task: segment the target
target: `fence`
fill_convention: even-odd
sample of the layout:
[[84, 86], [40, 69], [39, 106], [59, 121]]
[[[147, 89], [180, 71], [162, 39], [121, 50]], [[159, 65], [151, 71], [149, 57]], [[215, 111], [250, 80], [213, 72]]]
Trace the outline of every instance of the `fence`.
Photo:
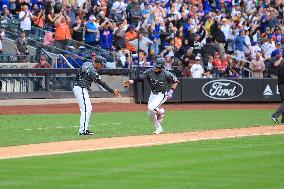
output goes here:
[[[11, 69], [7, 68], [5, 69], [0, 69], [0, 86], [1, 91], [0, 95], [0, 99], [11, 98], [69, 98], [74, 96], [72, 91], [74, 83], [74, 77], [78, 70], [76, 69]], [[132, 71], [128, 69], [102, 69], [98, 72], [108, 84], [113, 88], [117, 88], [123, 93], [121, 94], [130, 95], [129, 90], [122, 87], [122, 81], [128, 79]], [[91, 97], [107, 97], [112, 95], [107, 92], [96, 86], [92, 86], [90, 94]]]

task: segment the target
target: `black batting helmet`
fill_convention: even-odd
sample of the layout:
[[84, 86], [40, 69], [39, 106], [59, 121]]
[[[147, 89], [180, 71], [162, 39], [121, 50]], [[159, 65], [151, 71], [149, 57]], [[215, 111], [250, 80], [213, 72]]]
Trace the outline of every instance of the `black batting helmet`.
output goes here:
[[155, 67], [160, 68], [164, 68], [164, 64], [165, 64], [164, 58], [157, 58], [155, 62], [156, 62], [155, 65]]

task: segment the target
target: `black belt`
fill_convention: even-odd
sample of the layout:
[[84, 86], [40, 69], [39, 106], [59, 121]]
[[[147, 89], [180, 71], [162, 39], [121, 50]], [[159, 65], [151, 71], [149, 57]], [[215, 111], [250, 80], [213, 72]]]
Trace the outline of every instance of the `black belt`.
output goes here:
[[161, 91], [152, 91], [153, 94], [158, 95], [156, 94], [161, 93], [165, 94], [165, 92]]

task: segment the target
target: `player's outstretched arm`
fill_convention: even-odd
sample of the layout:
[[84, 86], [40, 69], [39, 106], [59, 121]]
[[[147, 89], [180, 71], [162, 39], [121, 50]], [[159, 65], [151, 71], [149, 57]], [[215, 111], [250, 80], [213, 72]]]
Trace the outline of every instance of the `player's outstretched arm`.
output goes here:
[[108, 91], [112, 93], [117, 97], [121, 97], [120, 92], [119, 93], [118, 89], [112, 89], [104, 82], [100, 80], [97, 80], [97, 83], [101, 86]]

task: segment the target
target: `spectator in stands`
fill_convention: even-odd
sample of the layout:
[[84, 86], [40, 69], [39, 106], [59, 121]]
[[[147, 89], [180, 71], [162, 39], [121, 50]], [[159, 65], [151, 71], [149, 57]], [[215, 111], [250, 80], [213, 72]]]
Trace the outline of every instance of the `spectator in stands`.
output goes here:
[[114, 29], [113, 35], [114, 39], [114, 43], [113, 44], [117, 51], [123, 49], [127, 48], [126, 47], [125, 32], [126, 34], [124, 27], [123, 29], [124, 25], [121, 23], [117, 23], [118, 26]]
[[202, 78], [203, 76], [204, 70], [201, 64], [200, 65], [201, 61], [201, 59], [198, 55], [197, 57], [196, 55], [195, 62], [192, 66], [190, 70], [192, 75], [192, 78]]
[[214, 56], [209, 56], [208, 59], [207, 65], [208, 66], [204, 67], [204, 73], [203, 75], [205, 75], [202, 77], [207, 78], [212, 78], [214, 73], [213, 57]]
[[70, 3], [67, 3], [66, 6], [66, 10], [65, 8], [66, 14], [70, 19], [70, 26], [71, 26], [75, 23], [76, 15], [75, 17], [76, 11], [75, 10]]
[[272, 50], [271, 57], [275, 57], [277, 53], [282, 51], [283, 53], [283, 49], [281, 43], [282, 42], [277, 42], [276, 47], [276, 48], [273, 52]]
[[203, 45], [201, 53], [202, 57], [203, 64], [206, 68], [207, 65], [208, 59], [209, 56], [213, 56], [215, 52], [218, 52], [218, 47], [216, 41], [212, 41], [211, 38], [207, 38], [206, 40], [206, 44], [204, 45]]
[[145, 37], [143, 32], [141, 32], [138, 34], [138, 38], [134, 40], [129, 42], [130, 45], [134, 45], [135, 46], [135, 50], [136, 48], [137, 50], [139, 45], [139, 50], [141, 50], [145, 52], [147, 56], [149, 51], [149, 46], [153, 44], [153, 42], [149, 39], [146, 37]]
[[269, 35], [267, 40], [263, 43], [262, 48], [264, 55], [265, 58], [271, 58], [271, 55], [273, 51], [274, 51], [276, 47], [275, 48], [275, 43], [272, 38], [274, 36], [270, 35]]
[[261, 47], [260, 49], [259, 43], [255, 42], [254, 42], [250, 48], [250, 59], [255, 59], [256, 58], [256, 54], [257, 52], [261, 52]]
[[25, 32], [27, 37], [31, 36], [30, 35], [31, 29], [31, 21], [33, 18], [33, 16], [29, 10], [27, 5], [25, 5], [22, 7], [22, 11], [19, 13], [20, 25], [20, 29], [24, 31]]
[[225, 75], [226, 67], [227, 67], [227, 63], [226, 61], [221, 59], [219, 54], [220, 53], [216, 52], [214, 54], [213, 62], [214, 68], [217, 72], [217, 77], [221, 77]]
[[135, 26], [134, 25], [130, 25], [128, 28], [128, 29], [125, 35], [126, 39], [126, 49], [133, 53], [136, 53], [136, 47], [133, 45], [129, 44], [130, 41], [132, 41], [137, 38], [137, 33], [135, 29]]
[[116, 0], [113, 4], [111, 9], [112, 15], [115, 21], [118, 22], [122, 22], [126, 17], [126, 10], [127, 4], [122, 0]]
[[[37, 64], [32, 67], [34, 68], [52, 68], [52, 67], [47, 61], [45, 56], [43, 55], [41, 55], [39, 60], [39, 64], [38, 62]], [[41, 77], [37, 78], [36, 79], [34, 82], [34, 90], [37, 91], [41, 91], [45, 89], [45, 84], [44, 79]], [[34, 76], [43, 76], [46, 74], [42, 74], [36, 73], [38, 74], [34, 74]]]
[[252, 78], [263, 78], [263, 72], [265, 69], [264, 61], [262, 57], [261, 58], [261, 54], [262, 53], [258, 52], [257, 51], [255, 59], [252, 60], [249, 66], [250, 70], [251, 68], [252, 74]]
[[54, 24], [57, 19], [60, 19], [58, 18], [62, 15], [60, 14], [55, 14], [54, 11], [53, 7], [49, 6], [48, 5], [45, 9], [45, 29], [49, 32], [53, 32], [54, 30]]
[[[3, 11], [1, 13], [1, 18], [0, 16], [1, 20], [6, 20], [6, 24], [8, 21], [7, 19], [11, 18], [12, 15], [10, 13], [7, 7], [7, 5], [3, 5]], [[3, 24], [3, 21], [2, 22]]]
[[173, 64], [173, 60], [171, 56], [170, 55], [166, 55], [164, 59], [165, 60], [164, 69], [167, 70], [172, 70], [173, 68], [172, 69]]
[[248, 47], [248, 46], [245, 42], [244, 31], [242, 28], [239, 32], [239, 35], [236, 36], [232, 43], [233, 48], [234, 52], [234, 54], [238, 59], [243, 61], [244, 59], [245, 61], [244, 46]]
[[47, 61], [45, 56], [43, 55], [41, 55], [39, 60], [39, 64], [38, 62], [37, 64], [32, 67], [34, 68], [52, 68], [52, 67]]
[[186, 54], [184, 55], [182, 60], [183, 64], [185, 67], [188, 66], [189, 63], [192, 59], [194, 61], [196, 56], [197, 55], [193, 53], [193, 48], [189, 48], [191, 49], [187, 49]]
[[105, 18], [104, 22], [101, 24], [99, 30], [100, 28], [100, 47], [103, 49], [107, 50], [111, 50], [112, 48], [113, 39], [113, 35], [112, 33], [114, 29], [114, 27], [112, 23], [108, 18]]
[[86, 44], [90, 45], [91, 46], [97, 46], [99, 43], [99, 29], [98, 31], [99, 27], [99, 26], [96, 22], [97, 19], [96, 18], [94, 15], [92, 15], [89, 17], [89, 21], [86, 24], [85, 40]]
[[235, 37], [236, 39], [237, 34], [235, 26], [231, 26], [230, 30], [231, 29], [228, 35], [227, 44], [227, 49], [226, 49], [228, 54], [232, 55], [234, 52], [234, 42], [233, 44]]
[[155, 53], [154, 49], [151, 48], [149, 54], [146, 59], [148, 63], [149, 61], [150, 65], [150, 66], [154, 66], [155, 60], [157, 59], [157, 55]]
[[28, 44], [28, 40], [25, 35], [25, 31], [21, 30], [23, 31], [20, 31], [20, 36], [15, 40], [15, 44], [14, 47], [16, 51], [16, 55], [18, 55], [17, 58], [17, 60], [22, 62], [23, 61], [27, 61], [27, 56], [29, 53], [27, 45]]
[[55, 33], [55, 44], [57, 48], [65, 50], [71, 37], [70, 32], [70, 18], [63, 13], [55, 22], [55, 24], [54, 24], [56, 28]]
[[39, 9], [36, 3], [35, 5], [34, 3], [33, 8], [32, 14], [33, 16], [33, 24], [35, 28], [34, 29], [34, 35], [39, 38], [37, 39], [42, 39], [43, 32], [44, 26], [44, 20], [43, 9]]
[[[186, 66], [185, 66], [183, 71], [182, 74], [183, 77], [192, 77], [191, 71], [190, 71], [193, 64], [194, 64], [194, 60], [190, 60]], [[184, 66], [184, 63], [183, 64]]]
[[72, 34], [72, 38], [74, 41], [74, 47], [77, 48], [80, 46], [80, 42], [81, 44], [83, 40], [84, 28], [85, 28], [84, 24], [78, 15], [75, 20], [75, 22], [72, 26], [72, 30], [73, 30]]
[[0, 29], [0, 54], [2, 54], [3, 50], [2, 42], [4, 38], [5, 34], [4, 30]]
[[274, 36], [276, 40], [276, 43], [280, 42], [281, 44], [282, 38], [284, 38], [282, 35], [283, 35], [283, 33], [280, 27], [276, 27], [274, 31], [275, 31]]
[[212, 40], [215, 40], [219, 43], [224, 43], [226, 42], [226, 38], [225, 35], [221, 29], [222, 27], [222, 23], [218, 23], [217, 20], [215, 20], [210, 28], [210, 32], [212, 36]]
[[134, 6], [135, 7], [131, 10], [130, 15], [130, 24], [132, 24], [136, 26], [138, 25], [138, 22], [140, 22], [142, 18], [142, 14], [139, 3], [135, 3]]

